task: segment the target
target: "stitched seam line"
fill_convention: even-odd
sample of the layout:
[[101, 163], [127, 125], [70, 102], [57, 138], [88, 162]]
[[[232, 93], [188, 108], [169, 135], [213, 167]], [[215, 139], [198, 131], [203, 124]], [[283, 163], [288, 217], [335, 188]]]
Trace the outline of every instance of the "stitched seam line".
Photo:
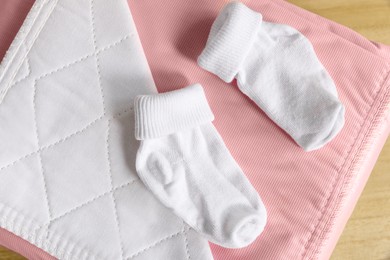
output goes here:
[[[51, 144], [45, 146], [41, 146], [40, 148], [33, 152], [27, 154], [8, 164], [0, 168], [0, 175], [2, 171], [12, 166], [18, 162], [29, 157], [34, 155], [42, 151], [49, 149], [58, 145], [75, 136], [80, 134], [85, 131], [104, 118], [103, 114], [101, 116], [94, 120], [83, 128], [59, 140]], [[112, 117], [113, 119], [119, 117], [128, 112], [133, 110], [133, 108], [132, 107], [127, 109], [120, 112]]]
[[[95, 25], [94, 0], [90, 0], [90, 4], [91, 24], [93, 40], [94, 55], [96, 63], [96, 68], [98, 75], [98, 83], [100, 88], [102, 101], [103, 110], [103, 114], [106, 115], [106, 109], [104, 91], [101, 80], [101, 73], [99, 55], [97, 51], [97, 38], [96, 36]], [[117, 205], [114, 193], [111, 193], [111, 196], [113, 204], [113, 208], [115, 219], [116, 226], [117, 230], [117, 234], [119, 239], [119, 243], [121, 259], [124, 259], [124, 248], [122, 238], [120, 232], [120, 227], [118, 214], [117, 209]], [[110, 138], [110, 119], [107, 122], [107, 133], [106, 144], [108, 168], [108, 175], [110, 183], [110, 188], [113, 189], [113, 179], [111, 170], [110, 151], [109, 136]]]
[[[370, 129], [372, 129], [373, 125], [373, 121], [370, 121], [368, 126], [366, 127], [366, 131], [363, 135], [360, 143], [356, 150], [356, 152], [353, 157], [350, 161], [351, 162], [346, 172], [346, 173], [350, 173], [347, 177], [346, 175], [340, 176], [343, 180], [350, 176], [351, 169], [356, 165], [357, 158], [358, 156], [362, 151], [362, 146], [363, 146], [368, 134]], [[390, 89], [387, 89], [384, 94], [379, 104], [377, 109], [373, 115], [374, 120], [378, 114], [380, 109], [383, 104], [384, 100], [388, 94], [390, 90]], [[320, 233], [320, 235], [323, 234], [326, 227], [329, 226], [330, 216], [324, 224], [324, 227]], [[390, 75], [390, 71], [385, 74], [384, 80], [382, 80], [382, 84], [379, 86], [383, 86], [385, 82], [386, 82]], [[344, 182], [341, 182], [340, 191], [337, 195], [337, 198], [339, 198], [343, 188], [345, 184], [345, 180]], [[313, 250], [313, 253], [316, 254], [320, 245], [316, 244]], [[375, 98], [374, 101], [375, 101], [381, 89], [379, 88]], [[368, 111], [372, 110], [374, 103], [373, 101], [369, 110], [368, 108]], [[368, 112], [366, 117], [364, 121], [364, 123], [370, 114], [369, 112]], [[305, 252], [305, 256], [307, 253], [307, 249], [309, 248], [306, 248]], [[338, 207], [335, 204], [333, 208], [334, 208]], [[314, 229], [313, 233], [313, 235], [315, 231]], [[333, 195], [333, 190], [332, 193]]]
[[[52, 214], [50, 204], [47, 187], [46, 177], [45, 176], [44, 169], [44, 165], [43, 165], [41, 152], [38, 152], [38, 158], [40, 167], [40, 171], [42, 178], [46, 204], [47, 206], [48, 214], [48, 218], [50, 219], [52, 218]], [[33, 88], [33, 94], [32, 98], [33, 108], [33, 117], [37, 146], [39, 149], [40, 145], [39, 132], [37, 120], [36, 105], [36, 82], [38, 81], [34, 81]], [[46, 240], [48, 238], [49, 234], [49, 230], [47, 230], [46, 236]]]
[[[120, 243], [121, 257], [121, 259], [124, 259], [124, 248], [120, 231], [121, 231], [120, 226], [118, 214], [117, 203], [116, 201], [114, 191], [113, 193], [112, 191], [111, 196], [113, 203], [113, 207], [115, 218], [116, 226]], [[110, 181], [110, 186], [112, 190], [113, 187], [113, 180], [111, 163], [110, 146], [110, 141], [109, 143], [110, 137], [110, 120], [107, 121], [108, 125], [106, 142], [108, 166], [108, 173]]]
[[[7, 230], [13, 230], [14, 233], [24, 239], [34, 244], [38, 247], [43, 247], [48, 248], [52, 245], [50, 241], [43, 241], [39, 235], [35, 233], [26, 234], [25, 232], [16, 231], [14, 230], [20, 229], [21, 226], [27, 227], [27, 229], [30, 229], [32, 225], [35, 225], [33, 221], [31, 221], [30, 217], [27, 218], [23, 213], [7, 205], [0, 201], [0, 211], [2, 216], [0, 219], [1, 227]], [[81, 252], [85, 252], [88, 256], [92, 256], [94, 260], [95, 259], [102, 259], [95, 256], [89, 249], [80, 247], [75, 243], [67, 239], [64, 247], [71, 247], [71, 250], [67, 250], [68, 252], [65, 256], [69, 257], [69, 252], [74, 254], [74, 252], [78, 250]], [[17, 221], [22, 223], [15, 227], [15, 223], [16, 221], [14, 217], [9, 216], [4, 217], [4, 211], [3, 213], [4, 208], [8, 208], [8, 209], [12, 210], [12, 216], [17, 212], [18, 218], [22, 218], [22, 221]], [[61, 255], [65, 254], [62, 249]], [[57, 249], [58, 248], [54, 248], [55, 253]], [[34, 232], [37, 230], [39, 229], [35, 229]]]
[[[181, 230], [180, 231], [166, 237], [156, 242], [126, 258], [127, 259], [131, 259], [138, 256], [152, 248], [157, 246], [162, 243], [180, 235], [186, 232], [190, 229], [188, 226], [183, 225]], [[75, 250], [79, 250], [81, 255], [82, 251], [86, 253], [88, 257], [93, 257], [97, 259], [101, 259], [92, 253], [86, 248], [80, 249], [77, 245], [73, 243], [75, 248], [70, 251], [71, 253], [75, 251]], [[25, 238], [29, 237], [32, 240], [26, 239], [34, 244], [37, 239], [36, 232], [47, 224], [44, 225], [38, 226], [39, 227], [35, 228], [31, 234], [24, 237]], [[137, 179], [121, 185], [115, 188], [114, 190], [106, 192], [105, 194], [101, 194], [99, 198], [104, 196], [111, 192], [121, 189], [130, 185], [136, 181], [140, 180], [138, 179]], [[48, 241], [44, 242], [45, 246], [49, 246], [50, 244]], [[1, 202], [0, 201], [0, 205], [5, 205], [3, 206], [9, 207]], [[24, 214], [19, 212], [18, 215], [24, 216]], [[84, 204], [88, 204], [92, 202], [93, 201], [89, 201]], [[77, 208], [79, 208], [83, 207], [83, 205], [81, 205]], [[4, 220], [0, 218], [0, 221], [6, 221]], [[14, 210], [11, 208], [14, 212], [18, 210]], [[65, 247], [68, 247], [69, 243], [66, 243], [68, 245]], [[69, 214], [71, 212], [69, 212], [65, 215]], [[54, 219], [58, 221], [58, 218]], [[77, 210], [76, 208], [72, 211]], [[66, 215], [60, 217], [62, 218]], [[65, 240], [67, 241], [69, 242], [69, 240]], [[26, 219], [25, 217], [22, 218]], [[97, 199], [96, 197], [95, 200]]]
[[[36, 0], [29, 12], [22, 25], [11, 44], [4, 57], [0, 64], [0, 81], [3, 79], [6, 72], [11, 63], [15, 58], [16, 55], [29, 33], [39, 15], [42, 11], [42, 8], [46, 1], [47, 0]], [[27, 52], [27, 47], [26, 50]]]
[[[21, 157], [15, 161], [8, 164], [0, 168], [0, 172], [5, 169], [13, 165], [17, 162], [30, 156], [34, 155], [34, 154], [51, 147], [60, 143], [77, 134], [79, 134], [86, 130], [90, 126], [97, 122], [101, 120], [105, 115], [103, 113], [103, 115], [93, 121], [85, 127], [69, 135], [50, 145], [39, 148], [37, 151], [29, 154], [27, 154]], [[94, 55], [95, 54], [89, 54], [74, 61], [70, 63], [52, 71], [44, 74], [38, 77], [35, 81], [42, 79], [56, 72], [58, 72], [62, 70], [78, 63]], [[134, 32], [133, 34], [126, 36], [120, 40], [114, 43], [108, 45], [104, 47], [99, 50], [99, 53], [103, 51], [107, 50], [117, 45], [126, 39], [135, 36]], [[133, 107], [132, 107], [122, 111], [112, 117], [115, 118], [121, 116], [122, 113], [127, 113], [128, 111], [133, 109]]]
[[93, 45], [94, 51], [93, 56], [95, 57], [97, 74], [98, 74], [98, 82], [101, 94], [103, 110], [103, 113], [105, 116], [106, 112], [105, 102], [104, 91], [101, 82], [101, 77], [100, 62], [99, 57], [97, 51], [97, 42], [95, 29], [94, 18], [94, 0], [91, 0], [90, 3], [91, 20], [91, 24], [93, 40]]
[[37, 79], [41, 79], [60, 71], [70, 67], [79, 63], [89, 58], [89, 57], [96, 56], [102, 52], [112, 48], [113, 47], [114, 47], [122, 42], [127, 39], [134, 36], [134, 34], [130, 34], [132, 35], [128, 35], [119, 40], [104, 47], [96, 51], [96, 53], [94, 52], [81, 57], [71, 62], [49, 72], [47, 72], [37, 77]]
[[[183, 233], [185, 245], [186, 256], [187, 260], [191, 260], [191, 257], [189, 252], [188, 241], [187, 235], [188, 231], [188, 229], [184, 232]], [[184, 225], [184, 222], [183, 223]]]
[[[11, 166], [17, 162], [30, 156], [33, 155], [38, 152], [44, 150], [60, 143], [77, 134], [79, 134], [95, 123], [100, 120], [105, 116], [103, 115], [98, 118], [94, 120], [89, 124], [85, 127], [52, 144], [47, 146], [44, 146], [39, 149], [35, 152], [28, 154], [25, 155], [21, 157], [15, 161], [8, 164], [0, 168], [0, 172], [1, 171]], [[56, 72], [58, 72], [62, 70], [80, 62], [94, 55], [95, 54], [91, 54], [86, 56], [85, 56], [78, 59], [70, 63], [52, 71], [44, 74], [38, 77], [35, 81], [42, 79]], [[115, 46], [120, 43], [124, 40], [128, 38], [132, 37], [136, 34], [131, 34], [114, 43], [111, 44], [104, 47], [99, 50], [99, 53], [103, 51], [107, 50]], [[121, 114], [126, 113], [130, 110], [134, 109], [131, 107], [127, 109], [123, 111], [122, 111], [112, 117], [115, 118], [121, 116]]]
[[[27, 78], [31, 75], [31, 69], [29, 60], [28, 56], [26, 56], [25, 61], [26, 61], [28, 73], [23, 77], [19, 79], [13, 83], [12, 84], [8, 89], [10, 89], [15, 85], [21, 82]], [[16, 74], [20, 71], [20, 68], [19, 68], [16, 73], [15, 76], [16, 78]], [[26, 47], [25, 47], [26, 49], [28, 48]], [[23, 46], [25, 46], [24, 44]]]
[[[16, 75], [30, 51], [34, 45], [36, 41], [36, 40], [45, 26], [53, 11], [56, 6], [57, 6], [58, 0], [56, 0], [52, 7], [51, 8], [48, 12], [48, 13], [37, 32], [33, 37], [32, 35], [32, 43], [30, 47], [21, 60], [17, 66], [18, 67], [12, 75], [10, 80], [4, 89], [0, 90], [0, 104], [1, 104], [6, 94], [10, 89], [10, 85], [11, 83], [14, 79]], [[35, 17], [34, 24], [37, 18], [39, 14]], [[30, 28], [29, 32], [33, 26], [32, 24]], [[48, 3], [47, 2], [46, 0], [43, 4], [44, 4]]]
[[[36, 78], [38, 80], [44, 78], [57, 72], [61, 71], [79, 63], [91, 57], [95, 56], [95, 52], [91, 52], [93, 53], [88, 54], [77, 59], [71, 62], [51, 71], [45, 73], [41, 75]], [[112, 48], [121, 43], [125, 40], [131, 38], [135, 36], [134, 32], [133, 34], [128, 35], [119, 40], [101, 48], [97, 50], [97, 54], [96, 55], [107, 50]], [[8, 91], [17, 84], [19, 83], [26, 78], [31, 75], [31, 69], [30, 72], [26, 77], [15, 82], [9, 87], [7, 91]], [[28, 61], [28, 57], [26, 56], [22, 63], [27, 59]], [[30, 69], [29, 61], [28, 65]], [[15, 75], [15, 77], [17, 73], [16, 71]], [[18, 72], [21, 69], [19, 68]]]
[[88, 205], [105, 196], [116, 191], [129, 186], [134, 183], [140, 180], [138, 178], [125, 183], [120, 185], [110, 190], [100, 194], [91, 199], [90, 199], [75, 207], [62, 214], [61, 215], [51, 219], [48, 223], [39, 226], [32, 232], [35, 232], [40, 229], [46, 226], [48, 226], [56, 221], [61, 219], [70, 214]]
[[[41, 154], [39, 153], [43, 150], [38, 143], [38, 147], [40, 147], [35, 153], [29, 154], [31, 155], [37, 153], [38, 153], [39, 157]], [[74, 133], [69, 136], [73, 136], [80, 133], [87, 128], [87, 127], [82, 130], [77, 131]], [[38, 142], [39, 143], [38, 129], [36, 119], [35, 120], [36, 129]], [[90, 122], [89, 126], [100, 119], [102, 119], [103, 118], [105, 114], [104, 113], [101, 117], [95, 120], [91, 123]], [[48, 247], [50, 243], [48, 241], [44, 241], [44, 245]], [[25, 55], [25, 57], [23, 60], [22, 58], [21, 65], [29, 53], [29, 50]], [[21, 64], [18, 69], [13, 76], [12, 81], [16, 75], [16, 74], [18, 70], [19, 72]], [[43, 78], [44, 74], [34, 81], [36, 82], [39, 79]], [[57, 70], [51, 73], [45, 73], [47, 74], [46, 76], [60, 70], [60, 69]], [[54, 144], [49, 146], [53, 146], [60, 143], [60, 141], [58, 141]], [[91, 55], [95, 55], [97, 57], [96, 49], [95, 48], [95, 53]], [[129, 36], [124, 37], [121, 41], [129, 37]], [[28, 156], [30, 155], [25, 155], [27, 156], [23, 156], [22, 159]], [[49, 212], [51, 215], [50, 211], [50, 207], [48, 207]], [[36, 90], [34, 88], [34, 96]], [[70, 66], [64, 66], [64, 68]], [[34, 110], [34, 116], [36, 114]], [[47, 190], [46, 192], [46, 198], [47, 196]], [[7, 88], [7, 92], [9, 89], [10, 88]], [[4, 166], [0, 171], [1, 170], [5, 168]], [[38, 32], [36, 36], [40, 33]], [[120, 114], [117, 116], [121, 116], [121, 114]], [[87, 253], [90, 255], [90, 254], [88, 251]], [[50, 203], [47, 200], [48, 204]], [[44, 25], [43, 25], [41, 29], [42, 29]], [[46, 183], [44, 183], [45, 185], [46, 187]], [[12, 164], [16, 163], [14, 162], [15, 163], [10, 163]], [[68, 139], [66, 138], [65, 138], [63, 139]], [[50, 217], [49, 217], [50, 219], [52, 218]], [[83, 250], [81, 251], [86, 251], [84, 250]], [[30, 48], [31, 49], [32, 45]]]
[[35, 223], [39, 223], [40, 222], [36, 219], [32, 217], [26, 218], [25, 214], [18, 209], [14, 208], [14, 206], [10, 205], [7, 204], [1, 201], [0, 202], [0, 210], [2, 213], [0, 216], [0, 222], [5, 222], [7, 221], [7, 217], [9, 214], [3, 212], [4, 210], [5, 209], [12, 212], [16, 212], [18, 214], [12, 214], [17, 216], [23, 219], [23, 223], [28, 222], [26, 221], [30, 222], [30, 225], [33, 225], [37, 227], [39, 226]]
[[[369, 108], [366, 113], [366, 115], [359, 128], [360, 129], [356, 136], [353, 140], [349, 149], [348, 152], [344, 158], [343, 162], [339, 169], [337, 171], [337, 175], [333, 178], [332, 183], [331, 190], [324, 203], [320, 210], [320, 215], [313, 229], [310, 233], [309, 237], [307, 239], [302, 252], [301, 255], [302, 259], [304, 259], [308, 251], [309, 246], [312, 241], [314, 238], [314, 234], [321, 222], [325, 215], [326, 206], [328, 205], [337, 185], [338, 184], [341, 177], [341, 172], [344, 168], [350, 157], [352, 151], [355, 146], [355, 143], [358, 138], [361, 134], [362, 128], [367, 119], [374, 104], [380, 91], [379, 87], [376, 93], [375, 93]], [[382, 82], [383, 83], [379, 85], [383, 85], [384, 81], [386, 78], [386, 73], [383, 77]], [[356, 153], [350, 161], [352, 162], [354, 159], [356, 155]], [[349, 169], [348, 167], [347, 172]]]
[[126, 258], [126, 260], [128, 260], [132, 259], [149, 250], [169, 240], [182, 234], [188, 230], [188, 228], [185, 228], [183, 225], [183, 229], [160, 240], [141, 250]]

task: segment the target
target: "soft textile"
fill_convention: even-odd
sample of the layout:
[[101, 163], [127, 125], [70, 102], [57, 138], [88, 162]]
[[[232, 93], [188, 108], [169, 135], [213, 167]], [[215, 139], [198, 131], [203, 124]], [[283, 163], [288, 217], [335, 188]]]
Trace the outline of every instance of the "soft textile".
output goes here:
[[290, 137], [277, 126], [248, 98], [243, 95], [235, 85], [227, 84], [197, 65], [196, 60], [206, 43], [210, 27], [226, 1], [211, 1], [207, 0], [191, 1], [174, 0], [161, 2], [150, 0], [137, 1], [129, 0], [130, 5], [151, 70], [159, 91], [167, 91], [196, 82], [201, 83], [204, 88], [211, 108], [215, 116], [214, 124], [233, 156], [258, 192], [267, 208], [268, 218], [265, 230], [255, 242], [245, 249], [231, 250], [212, 245], [213, 257], [218, 260], [248, 259], [328, 259], [371, 170], [388, 133], [386, 129], [389, 103], [389, 47], [371, 42], [351, 30], [280, 0], [243, 0], [250, 8], [262, 14], [265, 21], [289, 25], [301, 32], [312, 44], [319, 59], [336, 83], [340, 100], [345, 107], [345, 125], [336, 138], [321, 149], [308, 153], [295, 144]]
[[63, 259], [213, 259], [207, 241], [162, 205], [140, 181], [135, 170], [135, 158], [139, 143], [134, 137], [134, 98], [141, 94], [155, 94], [156, 90], [126, 1], [86, 0], [37, 0], [34, 5], [1, 64], [0, 71], [0, 226], [48, 252], [52, 256]]
[[225, 6], [212, 25], [205, 48], [198, 59], [198, 64], [203, 68], [215, 74], [229, 84], [236, 77], [239, 89], [258, 105], [265, 113], [272, 120], [291, 136], [304, 150], [309, 151], [319, 149], [332, 140], [339, 132], [343, 126], [345, 109], [338, 99], [336, 86], [327, 71], [318, 60], [311, 44], [303, 35], [291, 27], [284, 25], [262, 21], [262, 15], [250, 9], [240, 2], [232, 2]]
[[137, 155], [136, 164], [137, 173], [146, 186], [152, 191], [161, 202], [179, 216], [191, 227], [211, 241], [222, 246], [232, 248], [238, 248], [247, 246], [254, 241], [263, 230], [266, 223], [266, 211], [260, 197], [246, 178], [243, 172], [232, 157], [212, 123], [214, 116], [210, 109], [201, 85], [196, 84], [175, 91], [154, 95], [144, 95], [136, 97], [135, 104], [135, 135], [141, 142]]
[[[216, 117], [214, 123], [235, 158], [243, 168], [259, 191], [266, 203], [270, 203], [272, 222], [262, 235], [261, 242], [267, 242], [267, 247], [257, 243], [244, 250], [225, 250], [213, 245], [212, 249], [216, 259], [260, 259], [271, 255], [276, 259], [303, 259], [299, 255], [304, 255], [305, 259], [328, 259], [361, 192], [390, 131], [390, 116], [385, 108], [389, 103], [383, 94], [390, 84], [385, 78], [390, 49], [383, 45], [371, 42], [351, 30], [280, 0], [245, 0], [244, 2], [274, 22], [286, 23], [300, 30], [313, 44], [316, 50], [321, 50], [319, 57], [321, 61], [327, 60], [325, 67], [337, 78], [336, 83], [342, 83], [341, 100], [350, 100], [346, 106], [346, 128], [340, 134], [345, 137], [344, 131], [353, 135], [345, 145], [338, 141], [338, 145], [348, 157], [343, 170], [333, 170], [328, 160], [322, 160], [317, 163], [324, 166], [322, 170], [309, 174], [304, 166], [305, 160], [300, 163], [296, 160], [298, 155], [287, 156], [292, 163], [290, 167], [265, 160], [257, 162], [252, 153], [258, 158], [268, 150], [274, 152], [273, 142], [278, 148], [277, 157], [283, 150], [287, 153], [289, 149], [283, 147], [286, 143], [277, 140], [282, 136], [284, 140], [289, 138], [279, 133], [278, 129], [273, 127], [260, 131], [259, 120], [263, 125], [266, 118], [257, 118], [258, 109], [247, 99], [233, 87], [211, 80], [209, 85], [204, 85], [211, 106]], [[138, 1], [128, 0], [155, 80], [160, 91], [166, 91], [179, 88], [192, 82], [199, 82], [198, 75], [206, 82], [210, 79], [195, 63], [195, 59], [202, 51], [210, 28], [221, 7], [227, 3], [223, 0], [211, 1], [206, 0], [192, 1], [173, 0], [168, 3], [149, 0]], [[32, 259], [33, 255], [40, 259], [48, 257], [21, 239], [0, 228], [0, 243]], [[0, 8], [0, 20], [18, 24], [18, 15], [26, 8], [18, 8], [29, 0], [1, 0], [10, 8]], [[303, 179], [313, 181], [316, 176], [323, 188], [305, 186]], [[1, 36], [8, 35], [8, 24], [0, 22]], [[263, 165], [269, 173], [265, 176], [257, 177], [257, 170]], [[359, 115], [361, 108], [372, 107], [372, 113]], [[351, 131], [351, 124], [356, 118], [359, 128]], [[270, 138], [265, 148], [255, 147]], [[286, 181], [281, 181], [282, 175], [287, 177]], [[241, 136], [240, 131], [251, 136]], [[7, 47], [1, 40], [1, 48]], [[295, 169], [299, 169], [303, 172], [299, 175]], [[378, 70], [382, 70], [382, 76], [378, 75]], [[271, 189], [276, 191], [271, 197]], [[271, 234], [268, 229], [277, 232]], [[297, 222], [302, 217], [305, 221]], [[376, 60], [370, 62], [371, 56]], [[317, 190], [322, 191], [318, 197]], [[240, 122], [246, 125], [240, 127]]]

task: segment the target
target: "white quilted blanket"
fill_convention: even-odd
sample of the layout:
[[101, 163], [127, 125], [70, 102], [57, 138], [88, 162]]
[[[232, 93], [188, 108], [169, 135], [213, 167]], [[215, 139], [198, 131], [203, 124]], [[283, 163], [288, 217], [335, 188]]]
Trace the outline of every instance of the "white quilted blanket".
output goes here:
[[123, 0], [37, 0], [0, 67], [0, 226], [36, 245], [55, 257], [62, 259], [212, 259], [208, 243], [158, 202], [139, 180], [135, 170], [135, 159], [138, 143], [134, 138], [133, 99], [137, 94], [148, 94], [156, 91], [127, 3]]

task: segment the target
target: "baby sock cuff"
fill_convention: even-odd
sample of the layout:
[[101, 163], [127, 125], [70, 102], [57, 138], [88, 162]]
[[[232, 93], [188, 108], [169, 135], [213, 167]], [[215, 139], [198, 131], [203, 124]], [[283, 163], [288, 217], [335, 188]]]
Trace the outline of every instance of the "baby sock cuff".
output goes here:
[[138, 140], [142, 140], [162, 137], [182, 130], [189, 129], [199, 125], [211, 122], [214, 120], [214, 116], [209, 106], [201, 84], [194, 84], [182, 89], [160, 94], [150, 95], [141, 95], [136, 97], [134, 106], [135, 114], [135, 138]]
[[232, 81], [236, 75], [242, 62], [248, 54], [256, 36], [256, 32], [261, 25], [262, 15], [250, 9], [243, 4], [238, 2], [231, 2], [225, 6], [212, 25], [205, 49], [198, 58], [198, 62], [199, 66], [206, 70], [215, 74], [228, 83]]

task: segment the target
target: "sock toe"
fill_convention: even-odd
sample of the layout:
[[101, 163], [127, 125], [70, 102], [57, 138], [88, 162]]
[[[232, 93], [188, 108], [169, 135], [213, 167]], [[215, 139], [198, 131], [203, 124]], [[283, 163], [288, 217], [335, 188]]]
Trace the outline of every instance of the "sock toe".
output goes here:
[[252, 208], [247, 208], [243, 209], [236, 209], [234, 212], [234, 216], [230, 216], [227, 221], [226, 226], [226, 232], [229, 234], [228, 239], [224, 244], [226, 247], [233, 248], [242, 248], [247, 246], [253, 242], [263, 231], [265, 227], [267, 219], [265, 208], [262, 208], [262, 210], [256, 210]]
[[339, 103], [334, 110], [333, 116], [328, 124], [321, 130], [320, 134], [314, 134], [308, 135], [301, 139], [305, 140], [300, 144], [306, 152], [313, 151], [321, 148], [333, 139], [340, 131], [343, 128], [344, 124], [345, 109], [343, 105]]

